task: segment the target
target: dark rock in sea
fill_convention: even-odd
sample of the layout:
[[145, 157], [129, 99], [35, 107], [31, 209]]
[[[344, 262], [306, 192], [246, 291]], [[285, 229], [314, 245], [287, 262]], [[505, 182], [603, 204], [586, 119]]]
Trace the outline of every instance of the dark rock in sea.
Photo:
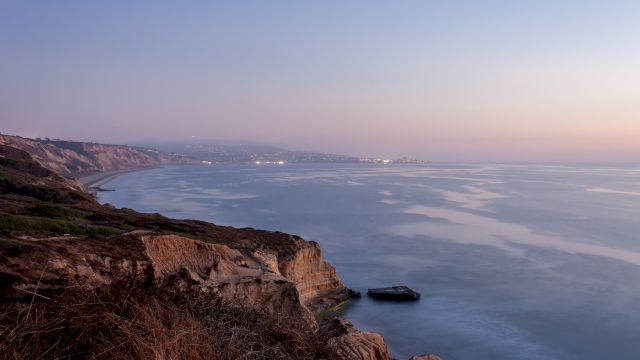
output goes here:
[[362, 296], [360, 292], [352, 289], [347, 289], [347, 294], [350, 299], [362, 298], [360, 297]]
[[409, 359], [410, 360], [442, 360], [442, 358], [438, 356], [431, 354], [426, 354], [424, 355], [414, 356]]
[[368, 289], [367, 295], [375, 299], [385, 300], [404, 301], [412, 301], [420, 299], [420, 293], [416, 292], [408, 287], [406, 286], [391, 286], [393, 287], [378, 288]]

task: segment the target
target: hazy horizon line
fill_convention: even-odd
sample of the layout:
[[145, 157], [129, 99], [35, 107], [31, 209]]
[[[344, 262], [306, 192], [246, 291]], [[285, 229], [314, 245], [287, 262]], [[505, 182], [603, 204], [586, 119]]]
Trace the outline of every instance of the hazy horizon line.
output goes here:
[[428, 162], [434, 164], [486, 164], [525, 165], [529, 164], [546, 165], [568, 165], [572, 164], [581, 165], [605, 165], [609, 164], [630, 165], [640, 165], [640, 161], [607, 160], [603, 161], [558, 160], [497, 160], [493, 159], [479, 160], [421, 158], [407, 155], [391, 157], [367, 154], [363, 155], [358, 155], [350, 153], [343, 153], [325, 149], [301, 149], [294, 145], [271, 142], [246, 139], [199, 138], [195, 138], [191, 137], [187, 138], [159, 139], [153, 139], [149, 138], [136, 140], [124, 141], [115, 140], [107, 141], [83, 139], [76, 139], [40, 136], [35, 136], [11, 134], [0, 131], [0, 135], [3, 135], [35, 140], [39, 139], [44, 140], [90, 143], [119, 146], [144, 147], [153, 148], [164, 143], [186, 144], [190, 141], [201, 143], [209, 143], [213, 145], [234, 146], [262, 146], [297, 152], [309, 152], [361, 158], [398, 159], [404, 157]]

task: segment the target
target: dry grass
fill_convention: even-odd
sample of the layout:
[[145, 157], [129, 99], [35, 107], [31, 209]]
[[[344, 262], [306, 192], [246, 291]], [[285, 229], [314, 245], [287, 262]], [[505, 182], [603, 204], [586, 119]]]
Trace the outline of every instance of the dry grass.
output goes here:
[[21, 303], [3, 303], [0, 313], [0, 358], [7, 359], [156, 359], [160, 360], [193, 359], [331, 359], [333, 354], [325, 347], [326, 339], [321, 338], [298, 319], [271, 316], [262, 312], [236, 308], [222, 302], [213, 296], [193, 289], [181, 289], [176, 286], [152, 284], [127, 279], [110, 286], [92, 290], [82, 287], [69, 288], [65, 292], [48, 298], [34, 296]]

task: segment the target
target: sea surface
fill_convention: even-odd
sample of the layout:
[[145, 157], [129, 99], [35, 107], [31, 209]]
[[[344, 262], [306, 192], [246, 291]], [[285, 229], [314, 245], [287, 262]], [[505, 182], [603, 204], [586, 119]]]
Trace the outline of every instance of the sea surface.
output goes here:
[[446, 360], [477, 359], [640, 359], [640, 166], [622, 165], [442, 164], [413, 165], [263, 165], [174, 166], [128, 173], [103, 186], [117, 191], [100, 193], [99, 201], [146, 212], [158, 212], [170, 217], [200, 219], [220, 224], [278, 230], [320, 242], [325, 258], [332, 263], [347, 286], [365, 292], [367, 288], [406, 284], [424, 295], [420, 301], [411, 303], [387, 303], [366, 298], [349, 302], [343, 314], [361, 329], [380, 332], [388, 342], [392, 354], [402, 360], [412, 355], [428, 352], [439, 354]]

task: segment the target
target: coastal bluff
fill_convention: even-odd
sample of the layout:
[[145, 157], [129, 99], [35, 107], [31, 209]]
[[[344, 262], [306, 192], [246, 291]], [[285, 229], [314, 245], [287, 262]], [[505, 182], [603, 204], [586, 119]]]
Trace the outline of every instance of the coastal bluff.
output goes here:
[[7, 145], [24, 151], [30, 154], [35, 161], [63, 176], [76, 178], [102, 172], [123, 171], [173, 164], [193, 164], [201, 162], [182, 155], [158, 151], [154, 149], [122, 145], [101, 144], [97, 143], [44, 139], [32, 139], [13, 135], [0, 134], [0, 145]]
[[[45, 294], [78, 284], [90, 287], [106, 286], [118, 279], [136, 277], [163, 282], [177, 283], [191, 291], [212, 293], [227, 303], [242, 308], [265, 311], [272, 315], [294, 317], [314, 328], [318, 327], [313, 314], [306, 306], [321, 297], [321, 292], [309, 290], [306, 284], [306, 277], [300, 277], [297, 282], [282, 275], [274, 265], [280, 261], [277, 253], [271, 253], [271, 261], [264, 261], [266, 251], [262, 249], [257, 257], [251, 252], [241, 251], [222, 244], [208, 243], [172, 234], [138, 230], [105, 239], [96, 239], [71, 236], [61, 236], [13, 239], [2, 239], [0, 273], [6, 281], [1, 291], [4, 297], [17, 297], [38, 292]], [[318, 265], [324, 268], [331, 265], [321, 262], [304, 265], [299, 264], [297, 270], [313, 277], [313, 281], [328, 284], [339, 284], [330, 290], [344, 294], [342, 299], [346, 301], [346, 290], [337, 277], [322, 278], [315, 271]], [[300, 286], [304, 289], [306, 296], [302, 298], [299, 291]], [[304, 246], [290, 251], [308, 251]], [[282, 260], [284, 267], [292, 268], [286, 260]], [[326, 274], [323, 268], [321, 274]]]
[[[229, 331], [261, 334], [259, 339], [240, 344], [261, 351], [234, 349], [264, 354], [278, 350], [288, 358], [312, 359], [316, 358], [378, 360], [389, 359], [388, 348], [379, 334], [359, 331], [345, 321], [327, 315], [328, 309], [348, 299], [349, 292], [331, 265], [323, 259], [319, 245], [294, 235], [248, 228], [239, 229], [200, 221], [170, 219], [158, 214], [147, 214], [100, 204], [73, 180], [60, 175], [36, 161], [28, 153], [9, 146], [0, 145], [0, 295], [5, 313], [0, 319], [0, 326], [8, 332], [16, 321], [25, 322], [25, 311], [43, 316], [67, 299], [126, 290], [136, 294], [139, 308], [127, 316], [134, 317], [124, 322], [128, 326], [141, 315], [148, 316], [150, 303], [166, 306], [166, 299], [159, 303], [156, 298], [180, 297], [174, 310], [164, 310], [142, 324], [161, 326], [163, 331], [177, 336], [163, 317], [186, 317], [190, 326], [201, 326], [204, 333], [217, 341], [217, 348], [206, 354], [228, 354], [235, 340], [224, 342]], [[37, 347], [28, 351], [19, 347], [39, 341], [48, 341], [47, 336], [30, 330], [21, 334], [11, 330], [0, 344], [3, 350], [36, 355]], [[62, 356], [77, 347], [90, 354], [100, 348], [95, 342], [81, 343], [81, 338], [73, 338], [78, 344], [51, 345], [52, 353]], [[204, 322], [219, 321], [213, 314], [236, 314], [224, 323], [237, 321], [241, 324], [231, 328], [203, 326]], [[119, 322], [116, 330], [110, 330], [122, 337], [122, 344], [130, 344], [131, 330], [123, 331]], [[196, 317], [184, 308], [184, 302], [197, 305], [203, 315]], [[60, 326], [45, 334], [60, 332], [59, 338], [76, 334]], [[88, 327], [79, 334], [107, 331], [99, 327], [93, 330], [86, 321], [81, 325]], [[66, 323], [75, 317], [68, 316], [63, 319], [49, 319], [54, 323]], [[32, 327], [47, 323], [47, 317], [34, 320]], [[256, 355], [255, 359], [270, 358], [276, 355]], [[84, 307], [95, 306], [101, 302], [85, 302]], [[119, 296], [113, 301], [117, 304], [128, 297]], [[99, 307], [99, 311], [112, 311], [111, 307]], [[114, 321], [128, 318], [119, 313]], [[111, 319], [111, 313], [99, 318]], [[76, 328], [77, 324], [69, 324], [69, 329]]]

